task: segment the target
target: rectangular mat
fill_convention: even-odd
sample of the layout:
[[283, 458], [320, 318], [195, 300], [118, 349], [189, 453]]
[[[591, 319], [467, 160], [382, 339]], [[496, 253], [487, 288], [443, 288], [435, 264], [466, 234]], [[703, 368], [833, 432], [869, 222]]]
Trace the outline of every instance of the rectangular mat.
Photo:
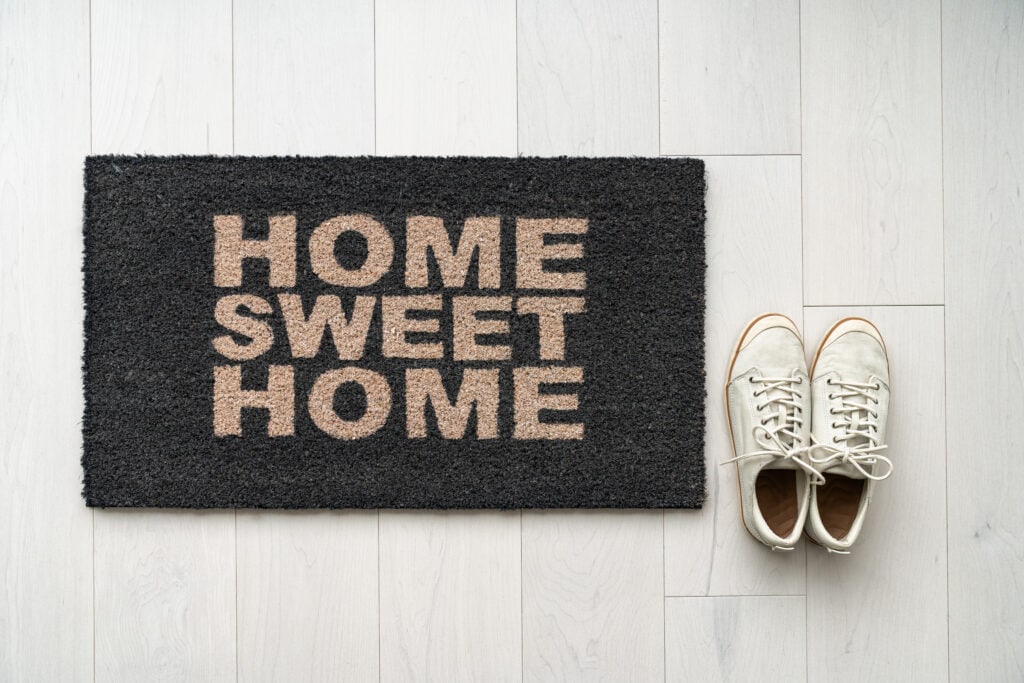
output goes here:
[[89, 506], [336, 508], [434, 508], [699, 507], [704, 493], [704, 163], [688, 159], [103, 157], [87, 158], [85, 216], [84, 496]]

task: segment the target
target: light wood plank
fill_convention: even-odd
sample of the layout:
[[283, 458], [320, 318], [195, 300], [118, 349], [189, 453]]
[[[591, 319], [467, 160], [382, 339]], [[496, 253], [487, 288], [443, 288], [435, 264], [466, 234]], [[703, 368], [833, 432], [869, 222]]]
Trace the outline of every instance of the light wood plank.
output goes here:
[[152, 3], [145, 0], [92, 0], [92, 80], [93, 148], [95, 153], [227, 154], [232, 152], [232, 29], [230, 0], [172, 0]]
[[0, 681], [83, 681], [92, 679], [92, 514], [81, 499], [81, 386], [82, 316], [81, 251], [82, 161], [89, 148], [88, 2], [0, 2], [0, 311]]
[[609, 0], [595, 2], [576, 0], [523, 0], [518, 3], [518, 75], [519, 153], [557, 155], [631, 155], [654, 156], [658, 154], [658, 75], [657, 24], [657, 0], [628, 3]]
[[854, 2], [802, 2], [803, 207], [804, 211], [805, 303], [811, 305], [942, 304], [942, 184], [940, 84], [940, 21], [938, 0], [858, 0]]
[[665, 523], [666, 586], [667, 595], [747, 595], [803, 594], [804, 590], [804, 546], [791, 553], [773, 553], [750, 537], [741, 523], [735, 465], [718, 465], [733, 456], [724, 409], [724, 389], [726, 370], [733, 345], [749, 319], [769, 310], [789, 315], [799, 326], [801, 322], [800, 191], [800, 163], [797, 157], [710, 157], [705, 159], [707, 180], [707, 261], [706, 360], [708, 368], [706, 410], [706, 454], [709, 496], [702, 511], [667, 511]]
[[[520, 514], [494, 511], [380, 511], [380, 619], [381, 681], [519, 680], [521, 676], [521, 601]], [[403, 0], [378, 0], [376, 7], [377, 152], [384, 154], [515, 154], [515, 2], [510, 0], [488, 3], [448, 0], [414, 3]]]
[[473, 0], [378, 0], [376, 7], [376, 79], [377, 153], [385, 155], [421, 154], [426, 155], [516, 155], [516, 41], [515, 0], [480, 2]]
[[478, 512], [382, 511], [380, 518], [380, 565], [381, 681], [519, 681], [522, 677], [520, 587], [520, 514], [515, 512]]
[[235, 681], [235, 564], [231, 513], [157, 512], [135, 510], [112, 513], [97, 510], [95, 557], [96, 591], [96, 681]]
[[[239, 511], [237, 519], [238, 584], [238, 674], [241, 681], [335, 681], [340, 673], [354, 680], [375, 680], [379, 673], [378, 576], [378, 514], [374, 512], [311, 512]], [[242, 154], [328, 154], [351, 155], [371, 153], [374, 147], [373, 42], [373, 1], [364, 0], [342, 3], [315, 2], [292, 5], [263, 0], [248, 0], [234, 4], [236, 153]]]
[[693, 597], [666, 599], [666, 681], [807, 681], [805, 665], [805, 599], [801, 597]]
[[1015, 0], [975, 2], [943, 1], [943, 56], [946, 276], [946, 380], [948, 463], [950, 674], [953, 680], [1019, 680], [1024, 674], [1024, 510], [1021, 493], [1024, 488], [1024, 437], [1020, 428], [1024, 420], [1024, 200], [1021, 193], [1024, 156], [1024, 5]]
[[676, 0], [661, 0], [660, 9], [661, 153], [677, 155], [779, 154], [800, 153], [800, 74], [799, 3], [795, 0], [775, 0], [771, 2]]
[[894, 461], [894, 475], [877, 485], [861, 537], [850, 556], [829, 555], [819, 547], [808, 547], [807, 591], [809, 680], [848, 681], [883, 680], [945, 680], [947, 676], [945, 463], [943, 343], [943, 311], [941, 307], [880, 307], [876, 308], [808, 308], [805, 317], [809, 355], [833, 322], [849, 315], [865, 317], [877, 324], [886, 342], [890, 360], [892, 395], [886, 439], [889, 448], [885, 455]]
[[[96, 674], [98, 680], [235, 680], [235, 524], [233, 512], [109, 511], [95, 514]], [[97, 153], [226, 153], [231, 151], [231, 6], [229, 0], [206, 2], [191, 0], [151, 3], [134, 0], [92, 0], [93, 151]]]
[[316, 0], [298, 3], [285, 3], [274, 0], [236, 0], [234, 8], [234, 48], [235, 152], [242, 154], [360, 155], [372, 153], [374, 145], [374, 0]]
[[377, 680], [379, 663], [377, 531], [377, 512], [308, 512], [240, 511], [238, 515], [238, 660], [240, 681], [331, 681], [343, 674], [346, 680]]
[[643, 511], [532, 511], [523, 513], [523, 621], [524, 679], [530, 681], [571, 680], [598, 680], [662, 681], [664, 677], [663, 584], [662, 526], [660, 513]]
[[[583, 680], [597, 678], [643, 680], [663, 680], [663, 516], [661, 512], [585, 511], [523, 511], [523, 667], [526, 680]], [[583, 3], [568, 1], [553, 4], [529, 2], [519, 4], [521, 151], [537, 155], [592, 154], [652, 155], [657, 153], [656, 72], [656, 6], [652, 3]]]

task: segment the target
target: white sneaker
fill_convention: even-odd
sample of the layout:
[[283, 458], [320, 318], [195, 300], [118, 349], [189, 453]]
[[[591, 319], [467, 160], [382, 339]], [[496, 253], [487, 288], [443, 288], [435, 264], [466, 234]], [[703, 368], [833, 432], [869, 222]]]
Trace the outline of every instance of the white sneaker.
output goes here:
[[805, 458], [809, 447], [809, 382], [803, 345], [797, 328], [788, 317], [777, 314], [766, 314], [753, 320], [743, 332], [734, 350], [728, 372], [725, 399], [735, 457], [725, 463], [736, 462], [743, 523], [754, 538], [775, 550], [792, 550], [799, 539], [808, 512], [810, 481], [820, 476]]
[[812, 488], [811, 502], [806, 529], [811, 538], [831, 552], [846, 554], [859, 536], [876, 482], [887, 478], [893, 470], [892, 461], [879, 453], [886, 448], [884, 444], [890, 393], [888, 359], [881, 335], [872, 323], [860, 318], [847, 318], [835, 324], [826, 334], [818, 348], [811, 368], [812, 434], [813, 445], [808, 457], [823, 475], [821, 482]]

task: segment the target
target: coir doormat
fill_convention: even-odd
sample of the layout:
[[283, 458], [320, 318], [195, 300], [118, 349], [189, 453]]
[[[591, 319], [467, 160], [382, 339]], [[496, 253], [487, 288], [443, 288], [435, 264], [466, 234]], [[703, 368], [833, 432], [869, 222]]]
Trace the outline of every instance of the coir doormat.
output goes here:
[[89, 506], [340, 508], [698, 507], [703, 498], [704, 366], [704, 181], [702, 161], [684, 159], [104, 157], [86, 161], [84, 495]]

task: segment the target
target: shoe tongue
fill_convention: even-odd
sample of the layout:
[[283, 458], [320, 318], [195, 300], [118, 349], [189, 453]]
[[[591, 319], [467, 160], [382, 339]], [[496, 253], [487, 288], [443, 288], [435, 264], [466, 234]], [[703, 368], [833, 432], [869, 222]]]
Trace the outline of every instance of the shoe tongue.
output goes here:
[[[788, 412], [794, 410], [790, 407], [779, 403], [771, 404], [772, 411], [765, 417], [772, 417], [765, 427], [776, 427], [784, 421]], [[792, 368], [761, 368], [762, 377], [773, 377], [777, 378], [792, 377], [794, 373]], [[774, 388], [766, 391], [761, 398], [762, 402], [769, 401], [773, 399], [792, 399], [792, 394], [780, 388]], [[788, 448], [792, 447], [794, 438], [788, 434], [780, 431], [777, 435], [781, 442]], [[780, 466], [771, 469], [797, 469], [797, 466], [788, 461], [779, 460]]]
[[[866, 411], [859, 409], [842, 414], [850, 420], [849, 432], [864, 431], [870, 429], [864, 420], [869, 417]], [[846, 476], [853, 479], [863, 479], [867, 478], [850, 463], [840, 463], [828, 469], [826, 473]], [[844, 441], [840, 441], [838, 447], [853, 448], [860, 446], [871, 445], [871, 441], [866, 437], [859, 435], [854, 435]], [[864, 403], [867, 399], [859, 396], [853, 398], [854, 403]], [[866, 469], [870, 470], [870, 466], [865, 466]]]

